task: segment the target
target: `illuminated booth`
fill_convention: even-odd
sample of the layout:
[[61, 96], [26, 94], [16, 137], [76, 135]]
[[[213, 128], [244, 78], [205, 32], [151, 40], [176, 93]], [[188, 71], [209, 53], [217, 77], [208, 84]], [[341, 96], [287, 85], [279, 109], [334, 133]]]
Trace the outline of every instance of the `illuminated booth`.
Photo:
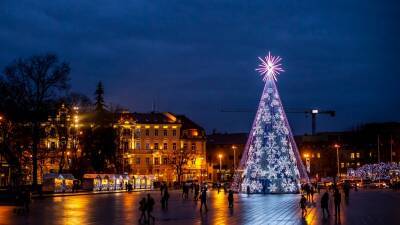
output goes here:
[[82, 186], [84, 190], [93, 191], [100, 191], [102, 187], [102, 179], [100, 175], [98, 174], [84, 174], [83, 179], [83, 181]]
[[58, 193], [63, 192], [72, 192], [73, 184], [75, 179], [74, 178], [72, 174], [61, 174], [49, 173], [51, 174], [46, 174], [43, 176], [43, 180], [42, 191], [45, 192], [54, 192]]

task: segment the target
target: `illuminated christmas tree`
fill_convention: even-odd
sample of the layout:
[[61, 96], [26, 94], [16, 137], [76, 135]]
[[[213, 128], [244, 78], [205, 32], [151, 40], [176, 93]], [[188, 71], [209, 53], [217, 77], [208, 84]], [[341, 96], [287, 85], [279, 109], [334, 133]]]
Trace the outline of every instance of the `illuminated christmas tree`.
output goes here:
[[281, 59], [279, 56], [275, 57], [269, 53], [265, 58], [258, 58], [262, 61], [256, 70], [262, 75], [265, 85], [259, 105], [241, 162], [240, 166], [243, 170], [241, 177], [237, 175], [234, 183], [239, 184], [241, 191], [246, 192], [250, 189], [250, 193], [298, 193], [301, 179], [307, 179], [307, 174], [304, 168], [281, 102], [279, 94], [275, 83], [277, 79], [276, 77], [280, 72], [284, 72], [280, 63]]

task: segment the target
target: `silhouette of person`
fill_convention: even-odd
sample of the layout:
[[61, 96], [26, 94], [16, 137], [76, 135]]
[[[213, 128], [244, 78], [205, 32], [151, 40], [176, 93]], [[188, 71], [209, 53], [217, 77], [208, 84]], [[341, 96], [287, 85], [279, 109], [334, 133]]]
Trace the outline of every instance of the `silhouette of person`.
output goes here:
[[340, 218], [340, 210], [341, 196], [340, 191], [336, 188], [334, 192], [334, 200], [335, 210], [335, 214], [336, 218]]
[[229, 208], [233, 208], [233, 200], [234, 202], [233, 191], [231, 190], [229, 190], [228, 196], [228, 200]]
[[300, 200], [300, 207], [302, 211], [302, 218], [306, 218], [305, 217], [307, 214], [307, 210], [306, 208], [307, 200], [306, 198], [303, 194]]
[[200, 200], [201, 200], [200, 211], [202, 211], [202, 210], [203, 204], [207, 213], [208, 210], [207, 205], [207, 196], [206, 189], [203, 189], [201, 193]]
[[326, 191], [321, 198], [321, 207], [323, 215], [323, 218], [325, 218], [325, 212], [326, 212], [328, 217], [330, 216], [329, 209], [328, 210], [329, 202], [329, 195], [327, 191]]
[[147, 222], [146, 214], [147, 208], [147, 204], [146, 199], [144, 196], [141, 201], [139, 203], [139, 209], [141, 213], [141, 215], [139, 219], [139, 223], [143, 222], [142, 221], [143, 218], [145, 223], [146, 222]]
[[150, 214], [152, 213], [155, 203], [154, 199], [152, 198], [150, 194], [148, 194], [147, 197], [147, 206], [146, 208], [148, 221], [146, 222], [150, 223], [150, 219], [154, 220], [153, 221], [154, 224], [155, 221], [155, 217]]

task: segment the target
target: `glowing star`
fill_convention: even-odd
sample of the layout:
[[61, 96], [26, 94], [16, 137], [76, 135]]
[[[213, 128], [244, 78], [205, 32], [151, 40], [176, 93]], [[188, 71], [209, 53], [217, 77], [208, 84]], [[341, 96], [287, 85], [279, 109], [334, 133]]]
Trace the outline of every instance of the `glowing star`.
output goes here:
[[284, 72], [283, 68], [281, 66], [283, 65], [279, 62], [283, 59], [282, 58], [278, 56], [272, 56], [269, 51], [268, 54], [265, 58], [258, 57], [261, 62], [256, 70], [257, 71], [263, 76], [263, 80], [265, 81], [273, 79], [273, 80], [277, 81], [277, 75], [281, 74], [280, 73], [280, 72]]

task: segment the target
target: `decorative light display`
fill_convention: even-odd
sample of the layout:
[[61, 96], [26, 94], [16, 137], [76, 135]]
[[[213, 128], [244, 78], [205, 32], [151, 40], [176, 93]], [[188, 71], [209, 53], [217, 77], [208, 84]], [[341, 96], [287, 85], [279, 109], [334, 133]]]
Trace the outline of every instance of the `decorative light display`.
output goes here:
[[347, 174], [348, 177], [350, 177], [362, 179], [369, 179], [374, 181], [377, 180], [389, 180], [394, 175], [390, 173], [392, 172], [396, 172], [400, 171], [400, 163], [381, 163], [377, 164], [366, 164], [356, 169], [348, 169]]
[[256, 70], [263, 76], [263, 80], [266, 82], [255, 118], [249, 136], [240, 165], [240, 167], [243, 171], [241, 175], [236, 174], [233, 186], [244, 192], [257, 193], [298, 193], [300, 188], [300, 179], [308, 179], [307, 174], [303, 165], [286, 117], [280, 98], [275, 82], [277, 75], [284, 71], [280, 65], [281, 57], [269, 54], [265, 57], [260, 59], [261, 63]]

